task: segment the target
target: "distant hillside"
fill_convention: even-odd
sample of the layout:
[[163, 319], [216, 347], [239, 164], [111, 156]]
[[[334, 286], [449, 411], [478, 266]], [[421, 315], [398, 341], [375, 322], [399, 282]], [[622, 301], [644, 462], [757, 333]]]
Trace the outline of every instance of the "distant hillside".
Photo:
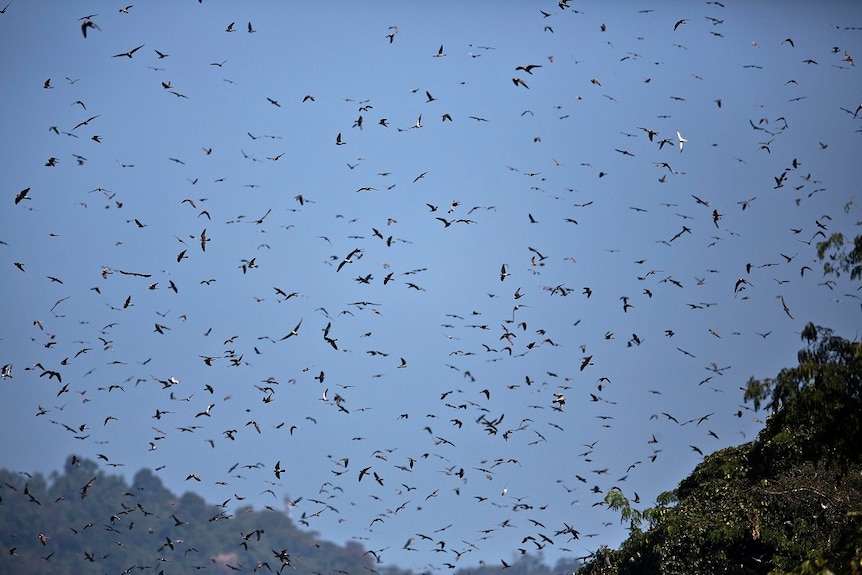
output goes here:
[[[347, 574], [405, 575], [410, 572], [380, 564], [373, 551], [366, 551], [360, 543], [350, 540], [343, 546], [321, 540], [316, 532], [300, 530], [285, 512], [241, 508], [231, 515], [227, 510], [227, 501], [220, 505], [209, 504], [191, 491], [177, 497], [163, 486], [161, 480], [148, 469], [139, 470], [130, 486], [121, 476], [105, 474], [95, 462], [70, 455], [62, 472], [46, 477], [0, 470], [0, 543], [5, 551], [0, 556], [0, 573], [95, 575], [144, 571], [161, 574], [190, 573], [205, 569], [207, 573], [299, 572], [324, 575]], [[498, 575], [505, 567], [507, 575], [548, 575], [573, 572], [579, 566], [575, 561], [558, 563], [552, 570], [538, 558], [525, 555], [506, 568], [504, 564], [456, 570], [451, 566], [453, 574]]]

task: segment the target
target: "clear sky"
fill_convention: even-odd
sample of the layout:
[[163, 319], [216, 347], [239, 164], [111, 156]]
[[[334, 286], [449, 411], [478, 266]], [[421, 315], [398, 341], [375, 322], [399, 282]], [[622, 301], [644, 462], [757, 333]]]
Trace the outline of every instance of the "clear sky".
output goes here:
[[[389, 563], [422, 570], [458, 560], [457, 567], [512, 560], [520, 549], [541, 550], [547, 562], [619, 543], [626, 534], [617, 514], [596, 503], [614, 486], [645, 507], [688, 474], [706, 453], [755, 438], [766, 416], [740, 405], [748, 377], [768, 377], [795, 363], [801, 328], [810, 320], [852, 340], [860, 336], [860, 291], [847, 277], [824, 277], [814, 249], [820, 233], [858, 234], [862, 99], [862, 7], [843, 2], [740, 3], [548, 2], [145, 2], [139, 3], [13, 1], [0, 16], [0, 65], [4, 78], [0, 159], [4, 208], [0, 212], [0, 363], [13, 366], [0, 385], [0, 467], [48, 474], [73, 453], [96, 459], [113, 474], [152, 468], [174, 492], [193, 490], [210, 501], [283, 508], [282, 497], [303, 498], [291, 513], [330, 541], [358, 540]], [[581, 533], [578, 541], [554, 533], [569, 524]]]

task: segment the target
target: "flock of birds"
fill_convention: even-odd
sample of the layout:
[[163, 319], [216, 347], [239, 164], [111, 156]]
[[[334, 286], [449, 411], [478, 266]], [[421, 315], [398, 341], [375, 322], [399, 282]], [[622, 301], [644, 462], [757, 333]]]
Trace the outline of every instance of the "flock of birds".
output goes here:
[[[653, 36], [598, 20], [569, 0], [524, 12], [525, 36], [556, 52], [530, 62], [511, 59], [511, 47], [436, 41], [417, 55], [413, 26], [384, 24], [343, 43], [347, 50], [377, 50], [403, 65], [404, 80], [349, 78], [337, 94], [320, 92], [327, 69], [288, 70], [276, 54], [261, 75], [240, 67], [265, 56], [234, 41], [280, 36], [274, 19], [235, 18], [214, 26], [199, 0], [200, 20], [183, 24], [190, 39], [161, 35], [154, 41], [137, 14], [166, 8], [129, 5], [59, 23], [74, 33], [74, 69], [56, 72], [57, 63], [40, 59], [44, 80], [14, 88], [32, 106], [22, 115], [42, 132], [23, 153], [22, 165], [7, 165], [0, 243], [7, 320], [2, 331], [0, 405], [7, 443], [20, 425], [57, 450], [92, 456], [119, 473], [150, 466], [169, 484], [229, 497], [224, 508], [249, 502], [287, 510], [303, 527], [362, 541], [379, 562], [411, 562], [416, 569], [451, 570], [481, 561], [509, 568], [516, 554], [589, 555], [620, 523], [603, 501], [608, 490], [620, 490], [636, 505], [646, 505], [713, 449], [749, 439], [762, 422], [741, 403], [740, 387], [750, 374], [729, 361], [752, 364], [779, 335], [791, 359], [804, 321], [822, 317], [857, 325], [860, 294], [842, 278], [823, 277], [814, 247], [859, 214], [850, 190], [831, 188], [828, 156], [841, 163], [858, 155], [862, 108], [853, 53], [860, 45], [858, 28], [837, 27], [835, 47], [787, 37], [729, 70], [698, 70], [690, 54], [721, 50], [732, 25], [723, 2], [707, 2], [705, 16], [680, 18], [658, 10], [636, 10]], [[762, 87], [748, 75], [778, 65], [807, 79]], [[697, 86], [712, 74], [746, 81], [704, 100]], [[678, 86], [649, 51], [679, 55]], [[0, 9], [0, 27], [14, 27], [21, 1]], [[825, 116], [841, 133], [807, 131], [815, 115]], [[583, 133], [593, 116], [614, 127], [611, 133]], [[220, 48], [202, 61], [196, 43]], [[572, 46], [589, 27], [592, 46]], [[478, 107], [487, 95], [499, 101], [490, 112]], [[323, 29], [317, 51], [336, 40]], [[822, 106], [825, 90], [844, 104]], [[600, 53], [615, 66], [590, 66]], [[634, 180], [644, 192], [621, 192]]]

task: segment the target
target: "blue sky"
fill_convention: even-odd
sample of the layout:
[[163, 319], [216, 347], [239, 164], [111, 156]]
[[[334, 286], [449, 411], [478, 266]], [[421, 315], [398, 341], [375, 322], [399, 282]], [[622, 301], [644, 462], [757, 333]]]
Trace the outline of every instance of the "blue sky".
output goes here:
[[[49, 474], [70, 454], [107, 458], [116, 474], [154, 468], [170, 490], [281, 508], [283, 495], [304, 498], [292, 516], [311, 515], [308, 527], [336, 543], [356, 539], [390, 563], [423, 570], [456, 559], [415, 534], [441, 529], [453, 549], [467, 549], [457, 567], [512, 560], [525, 537], [574, 525], [582, 539], [559, 536], [542, 550], [546, 560], [582, 555], [625, 537], [617, 515], [597, 504], [614, 485], [646, 506], [690, 472], [704, 453], [755, 438], [765, 416], [740, 406], [748, 377], [769, 377], [795, 362], [801, 328], [810, 321], [857, 339], [861, 294], [849, 278], [824, 278], [815, 253], [816, 233], [859, 233], [860, 71], [849, 61], [862, 54], [862, 10], [839, 3], [748, 4], [688, 3], [522, 3], [287, 3], [157, 2], [134, 5], [13, 1], [0, 19], [0, 60], [6, 81], [1, 162], [6, 208], [0, 212], [1, 362], [13, 368], [0, 385], [0, 466]], [[83, 38], [81, 16], [95, 23]]]

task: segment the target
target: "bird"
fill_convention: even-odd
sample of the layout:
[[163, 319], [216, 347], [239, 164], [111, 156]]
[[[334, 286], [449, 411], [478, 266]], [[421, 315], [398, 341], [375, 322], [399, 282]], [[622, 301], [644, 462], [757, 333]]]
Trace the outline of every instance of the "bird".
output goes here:
[[81, 499], [85, 499], [87, 496], [91, 487], [92, 487], [96, 480], [96, 477], [94, 477], [91, 479], [81, 488], [80, 493], [81, 495]]
[[96, 25], [92, 20], [87, 19], [82, 23], [81, 28], [82, 33], [84, 38], [87, 38], [87, 29], [92, 28], [96, 30], [101, 30], [98, 25]]
[[779, 296], [784, 312], [791, 320], [794, 319], [787, 304], [786, 303], [783, 295]]
[[93, 116], [79, 123], [71, 129], [73, 131], [82, 126], [88, 125], [91, 121], [101, 116], [101, 114], [100, 114]]
[[360, 248], [356, 248], [349, 253], [345, 258], [343, 258], [336, 270], [337, 272], [341, 270], [343, 266], [349, 263], [353, 263], [352, 258], [357, 255], [361, 255], [362, 251]]
[[206, 408], [205, 410], [200, 412], [195, 415], [196, 418], [202, 416], [211, 417], [210, 411], [214, 406], [215, 408], [215, 404], [209, 404]]
[[132, 49], [127, 52], [116, 54], [112, 57], [123, 57], [123, 56], [127, 57], [131, 59], [133, 56], [133, 54], [144, 46], [144, 44], [142, 44]]
[[658, 135], [658, 132], [647, 128], [646, 128], [641, 127], [637, 128], [647, 133], [649, 141], [652, 142], [654, 137], [654, 136]]
[[684, 146], [685, 142], [687, 142], [687, 139], [683, 138], [679, 131], [677, 129], [676, 133], [679, 144], [680, 153], [681, 151], [682, 153]]
[[530, 64], [531, 65], [522, 66], [518, 66], [514, 69], [517, 71], [520, 70], [525, 72], [528, 74], [532, 75], [532, 70], [536, 68], [542, 67], [542, 65]]
[[302, 324], [303, 319], [300, 319], [300, 320], [294, 328], [287, 334], [283, 337], [282, 337], [280, 341], [282, 341], [298, 335], [298, 331], [300, 327]]
[[28, 194], [31, 188], [29, 187], [20, 191], [16, 196], [14, 200], [14, 204], [16, 205], [20, 203], [21, 201], [25, 199], [29, 199]]

